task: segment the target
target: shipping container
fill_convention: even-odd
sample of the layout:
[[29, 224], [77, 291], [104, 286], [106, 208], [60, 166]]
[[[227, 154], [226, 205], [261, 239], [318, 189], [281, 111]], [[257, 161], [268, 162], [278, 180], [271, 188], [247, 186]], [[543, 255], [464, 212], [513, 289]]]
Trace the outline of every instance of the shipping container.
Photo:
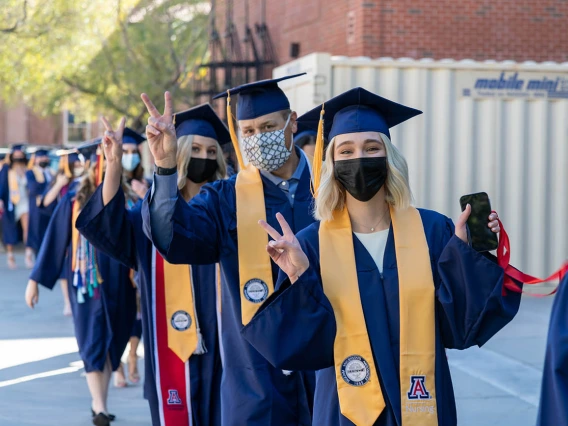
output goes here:
[[421, 110], [424, 114], [392, 129], [391, 134], [393, 142], [404, 154], [409, 164], [411, 186], [417, 206], [435, 210], [456, 219], [460, 213], [459, 200], [461, 195], [483, 191], [489, 194], [493, 208], [498, 211], [511, 240], [511, 263], [528, 273], [543, 276], [560, 266], [568, 257], [568, 63], [526, 63], [462, 60], [424, 60], [382, 58], [378, 59], [338, 57], [323, 53], [315, 53], [276, 68], [273, 72], [274, 78], [306, 71], [306, 76], [285, 81], [279, 84], [289, 97], [293, 109], [301, 114], [330, 98], [358, 85], [390, 99]]

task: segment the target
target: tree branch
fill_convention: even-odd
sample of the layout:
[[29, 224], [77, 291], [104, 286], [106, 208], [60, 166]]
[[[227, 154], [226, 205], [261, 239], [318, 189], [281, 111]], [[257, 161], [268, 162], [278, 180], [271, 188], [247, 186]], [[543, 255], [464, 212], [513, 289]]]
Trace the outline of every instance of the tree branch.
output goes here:
[[15, 22], [13, 26], [5, 28], [0, 28], [0, 32], [3, 33], [12, 33], [16, 32], [21, 25], [27, 20], [27, 11], [28, 1], [24, 0], [23, 5], [23, 16]]

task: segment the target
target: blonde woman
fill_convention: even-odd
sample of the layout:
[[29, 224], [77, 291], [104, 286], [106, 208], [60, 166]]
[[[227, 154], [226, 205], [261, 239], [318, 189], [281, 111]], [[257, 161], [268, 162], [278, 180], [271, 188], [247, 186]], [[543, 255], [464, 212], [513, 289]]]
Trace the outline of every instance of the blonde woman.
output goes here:
[[[104, 182], [84, 208], [77, 221], [77, 229], [96, 247], [137, 272], [140, 293], [145, 352], [145, 398], [149, 401], [153, 426], [220, 426], [220, 383], [222, 371], [220, 349], [218, 343], [216, 299], [217, 278], [215, 265], [197, 265], [190, 268], [186, 265], [171, 265], [164, 261], [144, 233], [140, 203], [128, 210], [125, 206], [125, 196], [120, 187], [123, 166], [122, 129], [115, 131], [105, 122], [106, 128], [104, 143], [107, 168]], [[186, 202], [190, 201], [206, 183], [225, 178], [226, 170], [221, 145], [230, 142], [229, 132], [208, 103], [176, 115], [178, 188]], [[188, 279], [183, 284], [182, 297], [192, 294], [193, 306], [188, 309], [183, 308], [168, 317], [168, 292], [180, 277]], [[193, 337], [197, 337], [195, 349], [184, 355], [172, 348], [168, 330], [188, 342]], [[186, 334], [191, 332], [194, 323], [196, 336]]]
[[[463, 349], [483, 344], [513, 318], [519, 307], [520, 293], [502, 295], [504, 270], [490, 256], [476, 252], [467, 243], [466, 222], [471, 210], [469, 206], [454, 225], [450, 219], [438, 213], [412, 207], [406, 160], [390, 141], [388, 129], [422, 112], [389, 101], [357, 87], [325, 103], [325, 125], [323, 131], [330, 141], [318, 186], [319, 172], [315, 172], [316, 195], [315, 216], [320, 220], [295, 236], [281, 215], [282, 236], [265, 222], [260, 223], [271, 237], [266, 250], [282, 270], [279, 289], [243, 331], [245, 338], [276, 367], [291, 370], [318, 369], [314, 411], [314, 424], [330, 426], [341, 425], [456, 425], [456, 408], [445, 348]], [[299, 118], [300, 123], [316, 128], [321, 111], [321, 106]], [[495, 213], [486, 222], [494, 233], [500, 231]]]

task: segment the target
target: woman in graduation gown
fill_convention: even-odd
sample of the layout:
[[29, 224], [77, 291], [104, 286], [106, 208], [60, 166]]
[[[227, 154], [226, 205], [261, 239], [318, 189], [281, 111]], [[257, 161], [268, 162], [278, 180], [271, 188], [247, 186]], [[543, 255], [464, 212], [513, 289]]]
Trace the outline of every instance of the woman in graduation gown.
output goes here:
[[[44, 194], [49, 187], [53, 177], [49, 168], [50, 163], [47, 150], [43, 149], [38, 149], [32, 155], [30, 159], [29, 169], [26, 173], [27, 184], [29, 200], [29, 227], [27, 245], [36, 256], [39, 251], [39, 249], [49, 221], [49, 216], [42, 213], [40, 207], [41, 201]], [[34, 265], [30, 263], [30, 268]]]
[[[265, 304], [243, 331], [245, 338], [276, 367], [287, 369], [316, 369], [316, 392], [314, 404], [314, 424], [330, 426], [453, 425], [457, 424], [455, 402], [445, 348], [463, 349], [475, 345], [482, 345], [513, 318], [519, 307], [520, 293], [502, 295], [504, 272], [491, 257], [474, 251], [467, 243], [466, 222], [471, 210], [469, 206], [454, 225], [450, 219], [436, 212], [412, 208], [406, 161], [390, 141], [389, 128], [417, 115], [419, 111], [394, 103], [357, 87], [325, 103], [326, 122], [318, 139], [318, 150], [322, 148], [322, 134], [330, 137], [322, 172], [314, 171], [316, 194], [315, 216], [322, 221], [310, 226], [295, 236], [280, 215], [283, 236], [265, 223], [260, 223], [273, 239], [266, 250], [282, 270], [279, 289]], [[321, 106], [301, 117], [299, 121], [317, 128], [321, 110]], [[500, 232], [495, 213], [486, 220], [493, 232]]]
[[537, 426], [568, 426], [568, 274], [566, 274], [559, 285], [552, 309], [548, 334], [540, 400]]
[[[9, 155], [9, 162], [7, 167], [3, 167], [0, 173], [0, 208], [4, 213], [2, 217], [3, 235], [3, 242], [7, 251], [7, 263], [9, 268], [13, 269], [17, 268], [13, 248], [20, 240], [18, 224], [22, 227], [24, 244], [27, 240], [29, 219], [29, 201], [26, 178], [27, 162], [26, 155], [22, 145], [14, 145]], [[29, 267], [33, 266], [33, 254], [30, 248], [26, 248], [26, 266]]]
[[[122, 139], [122, 147], [123, 153], [121, 162], [123, 173], [122, 186], [125, 190], [125, 195], [130, 194], [132, 196], [126, 196], [126, 207], [130, 209], [135, 207], [137, 203], [143, 199], [148, 189], [149, 185], [144, 176], [144, 171], [141, 161], [140, 145], [145, 141], [144, 137], [130, 128], [126, 127], [123, 132]], [[140, 308], [140, 294], [137, 290], [137, 317], [131, 335], [129, 343], [128, 364], [128, 380], [132, 383], [136, 384], [141, 380], [138, 371], [138, 360], [137, 351], [142, 335], [142, 324]], [[125, 387], [127, 384], [123, 363], [115, 373], [114, 383], [116, 387]], [[132, 269], [131, 276], [135, 283], [139, 282], [136, 271]]]
[[76, 191], [67, 192], [58, 204], [52, 216], [26, 290], [26, 302], [32, 309], [38, 301], [38, 283], [51, 290], [59, 278], [63, 269], [67, 272], [67, 280], [73, 317], [74, 327], [80, 355], [83, 361], [88, 385], [92, 399], [91, 411], [93, 424], [100, 426], [108, 426], [114, 417], [107, 412], [107, 399], [111, 373], [119, 367], [121, 357], [129, 340], [136, 312], [135, 289], [130, 279], [130, 269], [97, 250], [75, 230], [73, 225], [80, 211], [96, 189], [96, 175], [97, 163], [91, 167]]
[[[119, 187], [123, 151], [115, 131], [104, 143], [108, 167], [103, 186], [97, 190], [78, 218], [77, 227], [94, 245], [131, 268], [136, 269], [142, 298], [141, 302], [145, 351], [145, 374], [144, 395], [150, 404], [153, 426], [213, 426], [221, 424], [220, 391], [222, 368], [217, 323], [217, 278], [215, 265], [170, 265], [162, 259], [144, 233], [140, 205], [130, 210], [125, 209], [124, 196]], [[225, 177], [226, 170], [220, 145], [230, 141], [227, 129], [208, 103], [175, 115], [178, 143], [177, 166], [179, 174], [178, 187], [186, 203], [198, 193], [203, 185]], [[165, 306], [171, 290], [177, 283], [172, 280], [172, 268], [188, 278], [181, 290], [183, 294], [193, 294], [194, 308], [176, 310], [175, 314], [183, 310], [196, 326], [186, 331], [175, 329], [170, 320], [174, 319]], [[170, 340], [171, 333], [189, 341], [193, 336], [183, 336], [188, 332], [198, 334], [197, 345], [181, 352]]]
[[[61, 150], [57, 152], [59, 159], [58, 171], [48, 187], [41, 196], [38, 205], [38, 212], [47, 219], [48, 223], [60, 200], [64, 197], [67, 192], [75, 192], [85, 172], [85, 156], [74, 148], [73, 149]], [[63, 313], [66, 317], [72, 315], [67, 283], [66, 278], [69, 274], [67, 268], [68, 262], [65, 261], [60, 275], [61, 287], [64, 303]], [[85, 150], [85, 154], [90, 155]]]

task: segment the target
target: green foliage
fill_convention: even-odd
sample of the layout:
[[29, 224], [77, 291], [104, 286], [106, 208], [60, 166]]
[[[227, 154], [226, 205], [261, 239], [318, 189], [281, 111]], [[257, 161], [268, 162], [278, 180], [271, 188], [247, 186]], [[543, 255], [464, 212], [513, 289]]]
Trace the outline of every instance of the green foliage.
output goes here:
[[123, 115], [141, 126], [144, 108], [138, 96], [144, 91], [159, 104], [165, 90], [171, 90], [176, 100], [191, 104], [191, 88], [189, 84], [195, 65], [202, 60], [207, 51], [207, 38], [208, 2], [195, 0], [2, 0], [8, 5], [0, 11], [0, 51], [0, 97], [8, 102], [15, 102], [22, 99], [39, 113], [50, 114], [65, 108], [77, 113], [84, 119], [92, 118], [101, 113], [113, 116]]

